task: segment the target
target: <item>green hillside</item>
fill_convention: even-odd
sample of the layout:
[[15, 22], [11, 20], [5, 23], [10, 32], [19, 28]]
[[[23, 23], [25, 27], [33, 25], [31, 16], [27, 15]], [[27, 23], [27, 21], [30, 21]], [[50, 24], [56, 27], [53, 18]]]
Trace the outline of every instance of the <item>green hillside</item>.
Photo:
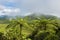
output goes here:
[[[8, 20], [8, 21], [5, 21], [9, 23], [5, 23], [4, 21], [1, 21], [1, 22], [4, 22], [3, 24], [2, 23], [0, 23], [0, 40], [60, 40], [60, 19], [57, 17], [56, 16], [52, 16], [52, 15], [42, 15], [42, 16], [27, 16], [23, 18], [16, 17], [15, 19], [10, 20], [10, 21]], [[8, 22], [9, 21], [9, 22]]]

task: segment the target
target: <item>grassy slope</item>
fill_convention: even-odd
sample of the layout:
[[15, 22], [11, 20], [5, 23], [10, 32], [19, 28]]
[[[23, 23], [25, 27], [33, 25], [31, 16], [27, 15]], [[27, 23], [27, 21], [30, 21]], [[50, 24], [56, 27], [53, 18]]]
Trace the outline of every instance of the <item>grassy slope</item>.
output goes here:
[[6, 29], [5, 29], [7, 25], [8, 24], [0, 24], [0, 32], [3, 32], [1, 33], [5, 32]]

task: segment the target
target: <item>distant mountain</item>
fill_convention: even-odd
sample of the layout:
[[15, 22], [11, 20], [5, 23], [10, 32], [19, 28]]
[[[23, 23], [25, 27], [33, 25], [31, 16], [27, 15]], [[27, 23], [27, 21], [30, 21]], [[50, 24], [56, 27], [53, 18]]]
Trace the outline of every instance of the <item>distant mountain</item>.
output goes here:
[[50, 19], [56, 19], [57, 17], [53, 15], [50, 15], [38, 13], [34, 13], [25, 17], [29, 17], [29, 19], [39, 19], [43, 18]]
[[32, 13], [32, 14], [25, 16], [20, 16], [22, 15], [18, 16], [14, 16], [2, 15], [0, 16], [0, 20], [7, 20], [12, 19], [17, 17], [21, 18], [20, 17], [22, 18], [27, 17], [29, 17], [29, 19], [38, 19], [39, 17], [42, 18], [48, 18], [46, 19], [52, 18], [50, 19], [56, 18], [56, 16], [43, 14], [41, 13]]
[[6, 15], [1, 15], [0, 18], [0, 20], [4, 20], [10, 18]]

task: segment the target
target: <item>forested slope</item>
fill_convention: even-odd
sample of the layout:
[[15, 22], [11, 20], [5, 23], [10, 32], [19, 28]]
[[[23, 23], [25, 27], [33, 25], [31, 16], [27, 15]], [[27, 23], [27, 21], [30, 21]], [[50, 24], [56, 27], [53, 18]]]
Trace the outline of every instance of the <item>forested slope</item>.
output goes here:
[[[0, 29], [0, 40], [60, 40], [60, 18], [56, 17], [57, 16], [47, 15], [35, 16], [31, 15], [33, 16], [27, 16], [23, 18], [16, 17], [15, 19], [10, 20], [10, 22], [6, 24], [1, 24], [0, 27], [1, 31]], [[1, 26], [2, 25], [4, 26]], [[3, 31], [2, 32], [2, 30], [3, 30]]]

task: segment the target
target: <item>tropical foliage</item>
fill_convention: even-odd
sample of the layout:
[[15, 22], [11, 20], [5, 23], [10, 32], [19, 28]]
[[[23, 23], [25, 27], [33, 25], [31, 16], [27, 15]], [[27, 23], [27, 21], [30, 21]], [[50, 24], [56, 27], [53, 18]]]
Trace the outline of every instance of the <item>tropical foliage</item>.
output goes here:
[[60, 19], [54, 16], [43, 16], [45, 15], [37, 17], [32, 18], [30, 18], [34, 16], [29, 17], [31, 16], [23, 17], [25, 18], [20, 18], [12, 19], [9, 23], [9, 25], [8, 23], [6, 27], [5, 25], [5, 29], [3, 33], [1, 30], [0, 35], [0, 40], [60, 40]]

